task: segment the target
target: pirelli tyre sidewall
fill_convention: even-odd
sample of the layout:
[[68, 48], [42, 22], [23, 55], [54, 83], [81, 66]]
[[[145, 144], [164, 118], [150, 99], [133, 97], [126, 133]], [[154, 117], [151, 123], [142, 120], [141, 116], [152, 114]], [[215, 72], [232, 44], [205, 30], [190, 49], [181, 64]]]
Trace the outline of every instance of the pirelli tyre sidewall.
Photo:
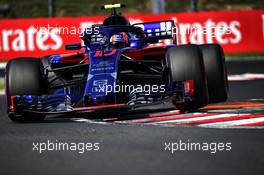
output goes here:
[[[6, 68], [6, 89], [7, 107], [7, 111], [9, 114], [9, 116], [12, 120], [17, 121], [21, 121], [32, 120], [32, 116], [23, 116], [19, 114], [19, 116], [20, 117], [12, 112], [11, 114], [9, 110], [10, 106], [10, 102], [11, 96], [20, 95], [41, 95], [46, 92], [47, 88], [46, 82], [44, 76], [44, 70], [43, 66], [41, 62], [38, 58], [16, 58], [18, 59], [13, 59], [8, 62]], [[36, 116], [35, 115], [33, 119], [41, 119], [44, 117], [40, 116], [38, 117]]]
[[173, 97], [172, 100], [173, 104], [179, 109], [183, 111], [197, 109], [207, 105], [208, 103], [208, 92], [206, 79], [203, 60], [202, 53], [197, 45], [187, 44], [189, 45], [184, 45], [176, 46], [172, 48], [168, 49], [166, 56], [166, 60], [169, 71], [169, 76], [172, 84], [178, 81], [189, 80], [194, 80], [194, 95], [191, 102], [190, 101], [185, 103], [178, 103]]
[[217, 44], [205, 44], [199, 46], [201, 51], [202, 51], [204, 64], [205, 68], [206, 78], [207, 76], [207, 82], [209, 97], [209, 103], [213, 103], [222, 102], [226, 101], [228, 96], [228, 83], [226, 70], [225, 59], [223, 50], [221, 46]]

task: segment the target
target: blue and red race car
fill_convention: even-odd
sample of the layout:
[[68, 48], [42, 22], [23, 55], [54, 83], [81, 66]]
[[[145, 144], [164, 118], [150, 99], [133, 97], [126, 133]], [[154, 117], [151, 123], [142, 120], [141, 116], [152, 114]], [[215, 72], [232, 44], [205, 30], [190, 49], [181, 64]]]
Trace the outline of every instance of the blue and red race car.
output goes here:
[[[131, 25], [125, 17], [116, 13], [116, 9], [124, 6], [120, 4], [104, 5], [103, 9], [112, 9], [111, 15], [104, 20], [103, 24], [93, 25], [90, 30], [85, 30], [82, 37], [84, 45], [78, 44], [66, 45], [66, 50], [78, 50], [78, 52], [48, 56], [40, 58], [30, 58], [26, 57], [14, 59], [8, 62], [6, 69], [6, 89], [7, 111], [11, 120], [16, 121], [34, 121], [44, 119], [47, 114], [79, 113], [97, 111], [121, 109], [129, 111], [144, 106], [166, 103], [171, 103], [178, 109], [183, 111], [194, 110], [205, 106], [210, 103], [222, 102], [227, 100], [228, 86], [223, 49], [217, 44], [193, 45], [195, 44], [177, 45], [174, 30], [174, 22], [170, 20], [135, 24]], [[171, 39], [173, 44], [168, 45], [160, 44], [163, 39]]]

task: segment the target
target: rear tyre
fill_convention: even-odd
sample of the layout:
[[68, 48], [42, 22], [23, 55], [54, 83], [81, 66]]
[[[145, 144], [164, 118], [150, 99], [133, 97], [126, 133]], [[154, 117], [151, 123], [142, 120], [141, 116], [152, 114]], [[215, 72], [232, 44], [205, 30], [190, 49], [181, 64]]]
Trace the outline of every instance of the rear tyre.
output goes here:
[[167, 61], [167, 65], [169, 69], [169, 75], [171, 83], [175, 84], [177, 81], [190, 80], [194, 80], [194, 95], [191, 101], [179, 103], [174, 97], [172, 101], [176, 108], [183, 111], [192, 110], [206, 106], [208, 103], [208, 93], [204, 68], [203, 60], [202, 55], [200, 51], [198, 46], [189, 44], [185, 45], [178, 46], [168, 49], [166, 57]]
[[47, 89], [46, 82], [44, 76], [44, 69], [42, 64], [39, 59], [35, 58], [20, 58], [11, 60], [7, 63], [6, 70], [6, 89], [7, 107], [7, 111], [9, 114], [10, 119], [14, 121], [28, 121], [43, 120], [45, 116], [41, 115], [37, 116], [29, 115], [24, 115], [22, 110], [18, 113], [11, 111], [10, 112], [11, 96], [20, 95], [41, 95], [45, 93]]
[[228, 96], [228, 83], [226, 70], [225, 59], [223, 50], [221, 46], [217, 44], [207, 44], [199, 46], [202, 52], [205, 69], [205, 74], [206, 72], [208, 90], [209, 98], [209, 103], [213, 103], [222, 102], [226, 101]]

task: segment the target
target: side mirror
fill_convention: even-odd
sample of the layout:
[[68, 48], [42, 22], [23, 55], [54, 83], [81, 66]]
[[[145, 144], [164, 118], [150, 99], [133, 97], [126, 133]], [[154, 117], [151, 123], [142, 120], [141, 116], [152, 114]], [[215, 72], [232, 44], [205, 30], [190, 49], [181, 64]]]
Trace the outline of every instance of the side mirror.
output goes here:
[[82, 47], [80, 43], [76, 43], [78, 44], [66, 44], [65, 46], [65, 50], [80, 50]]

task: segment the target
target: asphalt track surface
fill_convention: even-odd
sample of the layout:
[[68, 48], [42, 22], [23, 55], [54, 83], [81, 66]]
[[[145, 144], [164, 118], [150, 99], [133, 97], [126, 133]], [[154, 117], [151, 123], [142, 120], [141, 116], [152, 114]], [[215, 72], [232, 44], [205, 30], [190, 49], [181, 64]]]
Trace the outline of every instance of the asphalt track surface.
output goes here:
[[[13, 174], [27, 175], [32, 174], [143, 174], [203, 174], [208, 175], [215, 174], [263, 174], [264, 170], [264, 133], [262, 128], [241, 129], [222, 129], [204, 128], [192, 126], [157, 126], [140, 124], [128, 124], [85, 122], [74, 122], [73, 120], [64, 118], [48, 119], [40, 123], [35, 123], [17, 124], [10, 121], [5, 113], [5, 105], [4, 97], [1, 95], [0, 136], [0, 174], [4, 175]], [[264, 99], [264, 80], [255, 80], [251, 81], [230, 82], [230, 95], [229, 100]], [[87, 151], [81, 154], [76, 151], [45, 151], [40, 154], [38, 151], [33, 151], [33, 142], [47, 142], [47, 140], [55, 142], [86, 142], [99, 142], [100, 147], [98, 151]], [[165, 149], [165, 143], [179, 143], [180, 141], [184, 142], [231, 143], [232, 147], [231, 151], [218, 151], [214, 154], [209, 151], [176, 151], [173, 153]], [[229, 62], [227, 66], [229, 74], [238, 74], [250, 72], [257, 73], [264, 73], [264, 61], [252, 61], [250, 62]]]

